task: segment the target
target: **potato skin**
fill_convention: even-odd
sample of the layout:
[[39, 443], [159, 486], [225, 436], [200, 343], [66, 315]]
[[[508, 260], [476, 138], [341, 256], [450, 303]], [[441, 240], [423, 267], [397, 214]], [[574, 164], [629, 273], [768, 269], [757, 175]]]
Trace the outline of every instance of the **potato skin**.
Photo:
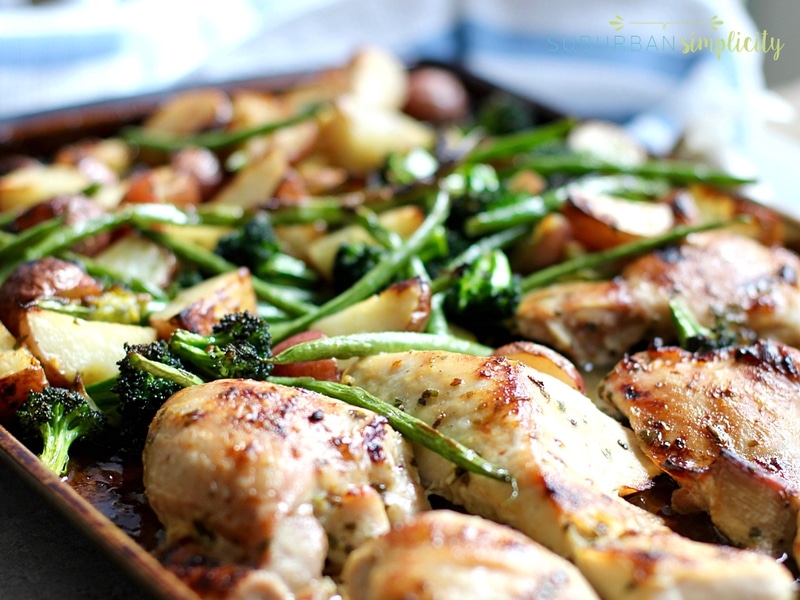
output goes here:
[[[21, 213], [12, 224], [13, 231], [21, 232], [42, 222], [63, 215], [65, 224], [70, 225], [84, 222], [103, 215], [105, 211], [97, 202], [82, 194], [70, 194], [57, 196], [33, 205]], [[95, 255], [109, 244], [112, 238], [111, 233], [104, 233], [85, 239], [71, 248], [76, 252], [90, 256]]]
[[22, 264], [0, 286], [0, 320], [16, 338], [20, 333], [19, 322], [27, 304], [39, 299], [58, 297], [75, 298], [102, 293], [102, 285], [74, 263], [53, 257], [48, 257]]
[[469, 99], [466, 90], [461, 82], [455, 75], [444, 69], [435, 67], [421, 67], [409, 73], [409, 82], [408, 97], [403, 110], [409, 115], [417, 119], [433, 123], [442, 123], [461, 120], [468, 116], [469, 106]]

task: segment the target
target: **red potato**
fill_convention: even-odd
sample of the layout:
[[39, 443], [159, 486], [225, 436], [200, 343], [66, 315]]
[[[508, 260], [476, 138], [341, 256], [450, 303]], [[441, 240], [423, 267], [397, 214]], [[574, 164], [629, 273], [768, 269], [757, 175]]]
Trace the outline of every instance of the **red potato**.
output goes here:
[[100, 294], [103, 288], [100, 283], [75, 264], [53, 257], [47, 257], [41, 260], [25, 263], [16, 269], [0, 286], [0, 318], [11, 333], [18, 337], [20, 333], [20, 321], [27, 305], [35, 300], [49, 298], [76, 298]]
[[469, 98], [463, 83], [452, 73], [444, 69], [435, 67], [422, 67], [413, 71], [409, 74], [408, 95], [403, 111], [407, 114], [417, 119], [433, 123], [443, 123], [462, 120], [468, 115], [469, 105]]
[[[340, 381], [340, 374], [336, 359], [321, 359], [323, 360], [301, 362], [275, 366], [272, 375], [286, 377], [295, 377], [310, 376], [319, 380], [330, 381]], [[316, 330], [309, 330], [290, 337], [275, 345], [273, 349], [273, 355], [277, 355], [284, 350], [297, 344], [326, 337], [322, 331]]]
[[[92, 199], [82, 194], [73, 194], [69, 195], [60, 195], [33, 205], [21, 213], [12, 223], [12, 230], [18, 233], [57, 216], [64, 216], [64, 225], [71, 225], [87, 221], [105, 214], [105, 209]], [[102, 233], [86, 239], [73, 246], [71, 249], [78, 253], [93, 256], [108, 246], [113, 236], [109, 233]]]
[[586, 386], [580, 370], [566, 357], [544, 345], [528, 341], [518, 341], [501, 346], [493, 352], [493, 356], [502, 356], [522, 362], [537, 370], [553, 376], [574, 388], [582, 393], [586, 393]]
[[145, 122], [144, 127], [150, 131], [175, 135], [189, 135], [207, 129], [220, 126], [230, 121], [232, 110], [230, 98], [222, 90], [213, 88], [206, 88], [183, 92], [173, 96], [159, 107]]
[[179, 171], [170, 166], [161, 166], [146, 171], [133, 177], [127, 190], [122, 200], [125, 203], [144, 204], [157, 203], [169, 203], [181, 207], [194, 206], [202, 202], [202, 197], [200, 185], [194, 175], [185, 171]]
[[48, 383], [42, 365], [27, 347], [18, 344], [17, 339], [9, 332], [7, 328], [0, 324], [0, 424], [8, 423], [21, 405], [26, 401], [29, 391], [41, 391]]
[[664, 203], [636, 201], [603, 194], [573, 190], [562, 210], [563, 215], [570, 221], [574, 237], [586, 248], [591, 251], [603, 250], [640, 239], [653, 237], [666, 233], [675, 225], [675, 218], [670, 206]]

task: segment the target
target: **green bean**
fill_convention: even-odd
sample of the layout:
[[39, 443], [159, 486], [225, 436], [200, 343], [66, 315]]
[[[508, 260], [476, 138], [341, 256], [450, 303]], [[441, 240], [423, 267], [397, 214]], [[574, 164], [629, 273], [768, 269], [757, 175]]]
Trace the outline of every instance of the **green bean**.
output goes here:
[[174, 367], [149, 359], [142, 355], [136, 352], [130, 352], [128, 355], [131, 365], [154, 376], [164, 378], [174, 382], [185, 388], [206, 383], [203, 379], [186, 370]]
[[401, 247], [389, 250], [373, 269], [369, 271], [350, 288], [313, 310], [290, 321], [275, 324], [272, 329], [273, 340], [277, 342], [302, 330], [317, 320], [346, 308], [364, 299], [377, 292], [391, 280], [399, 270], [404, 268], [410, 259], [415, 256], [446, 219], [449, 213], [450, 197], [441, 189], [437, 194], [430, 212], [422, 223]]
[[152, 283], [135, 277], [131, 277], [118, 271], [101, 264], [91, 258], [67, 250], [56, 253], [60, 258], [76, 263], [82, 264], [88, 274], [96, 278], [107, 279], [113, 282], [119, 283], [134, 291], [148, 294], [154, 298], [161, 298], [165, 297], [165, 293], [163, 289]]
[[560, 208], [568, 196], [568, 186], [561, 186], [544, 191], [539, 195], [529, 197], [510, 205], [482, 212], [467, 219], [464, 224], [465, 233], [469, 236], [474, 237], [479, 236], [520, 225], [530, 225], [538, 221], [546, 215]]
[[168, 153], [189, 147], [200, 147], [212, 150], [219, 150], [245, 141], [253, 137], [270, 133], [305, 121], [315, 116], [322, 106], [318, 104], [305, 107], [295, 115], [287, 119], [263, 124], [254, 127], [236, 131], [216, 130], [182, 137], [151, 131], [141, 127], [131, 127], [124, 129], [121, 133], [122, 139], [139, 147]]
[[277, 377], [270, 377], [270, 381], [278, 384], [304, 388], [376, 413], [386, 418], [390, 426], [410, 441], [431, 450], [466, 471], [482, 475], [511, 484], [512, 488], [512, 498], [517, 496], [517, 482], [508, 470], [497, 466], [481, 457], [478, 453], [438, 431], [423, 421], [410, 415], [361, 388], [350, 386], [345, 384], [318, 380], [308, 377], [289, 378]]
[[704, 223], [697, 225], [677, 227], [660, 236], [638, 240], [624, 244], [602, 251], [577, 257], [540, 270], [522, 279], [521, 284], [522, 291], [526, 292], [555, 282], [566, 275], [570, 275], [582, 270], [609, 264], [617, 260], [637, 256], [678, 241], [693, 233], [716, 229], [727, 226], [740, 219]]
[[0, 264], [6, 263], [25, 254], [29, 247], [49, 235], [63, 226], [66, 215], [60, 215], [41, 222], [28, 228], [17, 234], [8, 234], [5, 241], [6, 242], [0, 250]]
[[466, 158], [467, 163], [486, 162], [506, 158], [519, 153], [529, 151], [546, 143], [563, 138], [575, 125], [577, 121], [571, 118], [565, 118], [549, 124], [505, 135], [493, 137], [484, 144], [480, 145], [469, 153]]
[[269, 360], [277, 364], [285, 364], [333, 358], [344, 359], [366, 356], [382, 353], [390, 353], [414, 350], [440, 350], [482, 356], [491, 355], [493, 348], [449, 335], [437, 335], [426, 333], [401, 331], [393, 332], [359, 333], [321, 338], [299, 343], [284, 350]]
[[444, 300], [444, 294], [441, 292], [435, 292], [431, 294], [430, 305], [430, 314], [425, 328], [425, 332], [432, 335], [450, 335], [450, 329], [448, 321], [443, 308]]
[[546, 176], [558, 173], [575, 176], [596, 173], [633, 175], [645, 178], [664, 178], [675, 184], [682, 185], [693, 183], [705, 183], [722, 186], [736, 186], [755, 182], [752, 178], [738, 177], [712, 169], [706, 166], [670, 159], [651, 159], [640, 165], [625, 165], [610, 163], [580, 154], [552, 154], [524, 158], [519, 165], [530, 168]]
[[[203, 270], [215, 274], [220, 274], [236, 270], [238, 266], [226, 260], [219, 255], [196, 244], [153, 230], [144, 230], [143, 234], [154, 241], [172, 250], [176, 255], [197, 265]], [[257, 296], [278, 308], [294, 316], [299, 316], [316, 310], [315, 305], [305, 302], [295, 293], [288, 292], [284, 287], [271, 284], [257, 277], [251, 275], [252, 284]]]

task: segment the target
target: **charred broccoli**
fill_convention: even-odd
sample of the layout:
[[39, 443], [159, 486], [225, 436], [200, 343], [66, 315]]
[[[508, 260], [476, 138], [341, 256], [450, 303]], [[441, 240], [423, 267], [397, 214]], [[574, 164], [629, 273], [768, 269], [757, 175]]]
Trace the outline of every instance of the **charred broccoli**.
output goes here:
[[271, 374], [273, 363], [264, 359], [271, 358], [271, 349], [272, 341], [268, 323], [264, 318], [246, 312], [227, 314], [214, 327], [210, 335], [203, 335], [183, 330], [175, 330], [168, 343], [169, 350], [182, 361], [186, 369], [206, 380], [226, 378], [244, 378], [264, 380]]
[[103, 413], [91, 406], [87, 397], [77, 392], [64, 388], [49, 386], [40, 391], [30, 392], [26, 401], [16, 413], [16, 418], [23, 431], [40, 437], [42, 441], [42, 449], [39, 456], [43, 463], [59, 477], [67, 473], [71, 447], [76, 441], [96, 439], [105, 428], [106, 420]]
[[507, 256], [500, 250], [493, 250], [483, 254], [474, 262], [463, 269], [459, 277], [444, 293], [443, 307], [448, 319], [454, 323], [468, 327], [480, 335], [490, 333], [499, 327], [504, 327], [504, 321], [514, 315], [521, 296], [520, 277], [512, 271]]
[[276, 283], [302, 286], [316, 281], [316, 275], [304, 262], [285, 253], [277, 237], [269, 213], [258, 210], [243, 225], [219, 239], [214, 252], [231, 263], [246, 267], [257, 277]]
[[266, 359], [271, 358], [271, 335], [266, 319], [247, 312], [227, 314], [213, 327], [211, 335], [204, 335], [180, 329], [173, 332], [168, 341], [160, 340], [146, 344], [125, 344], [125, 355], [117, 364], [120, 372], [115, 378], [88, 386], [86, 391], [103, 411], [111, 424], [118, 429], [121, 451], [141, 452], [151, 423], [157, 412], [170, 396], [187, 386], [222, 378], [248, 378], [264, 380], [270, 375], [274, 364]]
[[183, 368], [182, 362], [172, 354], [164, 341], [159, 340], [148, 344], [125, 344], [126, 355], [118, 362], [119, 374], [109, 390], [118, 397], [117, 407], [120, 435], [124, 449], [139, 452], [143, 446], [150, 423], [158, 410], [169, 397], [183, 387], [170, 380], [155, 376], [137, 368], [130, 358], [133, 353], [143, 356], [153, 361], [177, 368]]
[[341, 293], [348, 289], [368, 272], [375, 267], [387, 251], [381, 247], [363, 242], [347, 242], [340, 246], [335, 255], [332, 272], [333, 289], [335, 293]]

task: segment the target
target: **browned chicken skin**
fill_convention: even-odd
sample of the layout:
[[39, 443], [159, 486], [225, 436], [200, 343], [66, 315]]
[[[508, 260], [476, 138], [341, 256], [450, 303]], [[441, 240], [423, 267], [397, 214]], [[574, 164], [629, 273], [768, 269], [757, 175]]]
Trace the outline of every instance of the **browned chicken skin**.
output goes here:
[[231, 590], [231, 598], [330, 598], [336, 590], [322, 572], [337, 572], [351, 550], [367, 540], [387, 532], [392, 525], [429, 506], [418, 483], [409, 445], [379, 416], [305, 390], [249, 380], [220, 380], [182, 390], [167, 401], [153, 421], [144, 454], [144, 481], [149, 502], [166, 529], [167, 546], [189, 539], [204, 546], [206, 554], [224, 563], [250, 565], [254, 570]]
[[551, 346], [582, 365], [612, 365], [636, 344], [657, 336], [674, 338], [668, 301], [674, 297], [682, 297], [703, 325], [714, 326], [717, 315], [727, 315], [741, 322], [761, 338], [773, 338], [792, 345], [800, 344], [800, 258], [786, 248], [765, 246], [752, 239], [720, 230], [689, 236], [683, 244], [658, 251], [634, 260], [612, 281], [563, 283], [530, 292], [523, 297], [515, 318], [516, 326], [522, 335]]
[[798, 508], [800, 504], [800, 351], [778, 343], [764, 342], [701, 353], [693, 353], [674, 347], [655, 348], [624, 358], [602, 382], [599, 392], [603, 399], [614, 404], [629, 420], [644, 451], [682, 486], [673, 496], [673, 506], [683, 511], [707, 510], [716, 527], [735, 544], [761, 550], [777, 556], [794, 551], [795, 557], [800, 556], [800, 542], [796, 541]]
[[343, 571], [343, 588], [349, 600], [478, 600], [526, 600], [544, 598], [555, 600], [597, 600], [597, 595], [573, 565], [514, 530], [482, 518], [446, 510], [433, 510], [416, 515], [379, 538], [365, 543], [350, 555]]
[[394, 403], [515, 475], [519, 494], [513, 498], [508, 485], [484, 476], [463, 473], [437, 455], [420, 449], [416, 453], [422, 484], [472, 513], [509, 524], [575, 563], [603, 599], [622, 599], [793, 598], [793, 585], [790, 571], [769, 557], [751, 552], [696, 542], [675, 534], [653, 515], [628, 503], [618, 494], [648, 485], [649, 475], [625, 430], [575, 389], [520, 362], [499, 357], [478, 357], [442, 352], [411, 352], [364, 357], [349, 367], [342, 378]]

